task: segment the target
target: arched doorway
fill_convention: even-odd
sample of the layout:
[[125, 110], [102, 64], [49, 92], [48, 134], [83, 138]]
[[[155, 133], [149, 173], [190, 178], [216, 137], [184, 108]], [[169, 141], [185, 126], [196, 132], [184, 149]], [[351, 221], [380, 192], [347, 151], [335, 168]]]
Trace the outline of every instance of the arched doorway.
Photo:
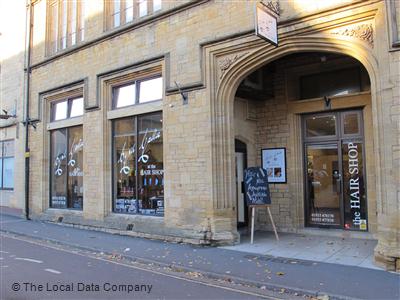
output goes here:
[[[369, 219], [367, 208], [367, 178], [365, 154], [367, 148], [371, 153], [372, 139], [364, 140], [364, 134], [373, 135], [371, 126], [364, 126], [364, 119], [371, 125], [370, 83], [368, 73], [358, 61], [348, 56], [324, 52], [303, 52], [287, 55], [257, 69], [243, 79], [236, 92], [234, 104], [234, 128], [235, 136], [245, 136], [254, 146], [249, 152], [249, 166], [262, 166], [268, 171], [272, 196], [272, 209], [276, 223], [281, 231], [298, 231], [306, 227], [329, 228], [337, 228], [356, 231], [368, 231], [368, 220], [371, 219], [373, 233], [376, 229], [376, 207], [372, 205]], [[257, 218], [259, 229], [271, 229], [265, 211], [260, 210]], [[370, 188], [371, 204], [375, 204], [375, 191]], [[268, 157], [284, 150], [285, 157]], [[373, 163], [368, 157], [367, 162], [372, 170]]]
[[[236, 233], [236, 214], [232, 214], [232, 209], [235, 210], [236, 192], [235, 188], [234, 141], [235, 134], [234, 123], [234, 102], [236, 91], [244, 78], [259, 68], [287, 55], [305, 52], [334, 53], [346, 55], [355, 59], [366, 69], [371, 83], [370, 102], [370, 108], [367, 117], [371, 125], [369, 134], [372, 140], [378, 140], [382, 130], [380, 116], [372, 115], [372, 111], [379, 112], [379, 99], [382, 94], [375, 92], [380, 90], [379, 83], [376, 78], [378, 68], [371, 49], [360, 43], [355, 43], [345, 40], [338, 40], [316, 36], [303, 36], [283, 39], [279, 47], [275, 48], [269, 45], [261, 44], [258, 39], [251, 42], [247, 41], [246, 48], [239, 48], [224, 61], [229, 61], [228, 68], [217, 78], [211, 77], [211, 89], [216, 91], [211, 97], [212, 121], [213, 157], [213, 183], [214, 207], [218, 212], [219, 219], [224, 218], [231, 224], [232, 234]], [[292, 165], [288, 173], [288, 185], [293, 193], [300, 198], [304, 197], [304, 185], [303, 145], [301, 140], [290, 139], [288, 143], [292, 152], [299, 154], [292, 159]], [[368, 185], [368, 196], [370, 200], [376, 194], [374, 206], [378, 205], [381, 200], [381, 187], [375, 183], [380, 177], [379, 168], [370, 168], [366, 168], [372, 170], [367, 175], [374, 178]], [[290, 112], [287, 117], [292, 129], [291, 137], [301, 137], [302, 112], [298, 112]], [[298, 212], [294, 222], [297, 228], [304, 227], [304, 205], [300, 205], [296, 202], [285, 204]], [[370, 164], [376, 166], [379, 162], [376, 155], [371, 153], [372, 149], [367, 147], [366, 151]], [[376, 218], [369, 218], [369, 228], [372, 232], [377, 230]], [[218, 178], [224, 178], [222, 183]]]

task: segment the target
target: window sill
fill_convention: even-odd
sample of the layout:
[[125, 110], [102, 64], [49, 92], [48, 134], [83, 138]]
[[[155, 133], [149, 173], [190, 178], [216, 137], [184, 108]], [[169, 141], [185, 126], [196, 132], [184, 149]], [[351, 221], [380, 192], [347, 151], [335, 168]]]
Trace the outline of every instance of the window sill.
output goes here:
[[126, 216], [137, 217], [135, 216], [140, 217], [146, 217], [147, 220], [147, 217], [164, 218], [164, 215], [147, 215], [138, 213], [134, 214], [129, 213], [117, 212], [112, 212], [113, 215]]
[[85, 43], [85, 41], [81, 41], [75, 44], [76, 45], [69, 46], [63, 49], [58, 50], [54, 52], [52, 52], [48, 51], [46, 54], [46, 58], [51, 58], [59, 56], [61, 56], [64, 54], [74, 50], [81, 47], [81, 45]]
[[67, 127], [71, 127], [81, 125], [83, 124], [83, 116], [79, 116], [81, 117], [76, 117], [68, 119], [61, 120], [52, 122], [47, 125], [47, 130], [51, 130], [63, 128]]
[[156, 18], [164, 12], [165, 12], [165, 9], [162, 9], [137, 18], [131, 21], [125, 23], [118, 26], [113, 26], [109, 25], [105, 28], [104, 33], [112, 33], [129, 28], [138, 24], [143, 23]]
[[163, 223], [164, 221], [165, 216], [146, 215], [136, 214], [129, 214], [113, 212], [110, 212], [110, 214], [108, 217], [112, 219], [116, 218], [117, 219], [123, 218], [126, 220], [134, 222], [137, 221], [142, 221], [146, 222], [150, 220], [153, 222], [156, 222]]
[[83, 215], [83, 210], [81, 210], [70, 208], [53, 208], [49, 207], [46, 211], [46, 213], [54, 215], [61, 214], [66, 214], [64, 213], [72, 214], [80, 216]]

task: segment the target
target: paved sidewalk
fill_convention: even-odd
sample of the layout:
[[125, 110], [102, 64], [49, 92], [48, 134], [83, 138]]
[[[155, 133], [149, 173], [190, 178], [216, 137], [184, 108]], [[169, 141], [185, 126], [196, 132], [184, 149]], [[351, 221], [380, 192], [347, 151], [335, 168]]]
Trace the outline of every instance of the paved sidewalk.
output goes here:
[[275, 238], [273, 232], [255, 232], [254, 244], [250, 244], [250, 239], [249, 235], [241, 235], [241, 243], [238, 245], [221, 247], [225, 249], [254, 253], [264, 255], [289, 257], [297, 259], [339, 264], [352, 266], [356, 266], [378, 270], [382, 269], [373, 264], [374, 256], [374, 249], [377, 243], [377, 240], [353, 238], [345, 238], [329, 236], [322, 236], [286, 233], [279, 233], [279, 243]]
[[400, 293], [399, 288], [400, 278], [399, 274], [364, 268], [296, 259], [287, 259], [211, 247], [201, 247], [183, 244], [177, 244], [140, 238], [116, 235], [97, 231], [83, 230], [54, 224], [35, 221], [27, 221], [14, 216], [0, 215], [0, 231], [19, 234], [94, 251], [119, 255], [148, 262], [151, 261], [157, 264], [179, 267], [185, 270], [195, 270], [212, 276], [230, 278], [234, 281], [247, 282], [269, 288], [283, 288], [293, 291], [304, 292], [315, 295], [327, 294], [339, 298], [378, 299], [400, 299]]

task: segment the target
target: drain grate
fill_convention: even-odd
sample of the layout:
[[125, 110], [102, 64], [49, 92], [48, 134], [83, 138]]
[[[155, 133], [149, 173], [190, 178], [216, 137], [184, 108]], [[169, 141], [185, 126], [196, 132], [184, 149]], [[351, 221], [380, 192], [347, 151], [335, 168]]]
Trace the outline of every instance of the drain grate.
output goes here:
[[250, 259], [262, 261], [273, 262], [287, 264], [296, 264], [304, 266], [312, 266], [316, 264], [317, 263], [309, 261], [294, 259], [279, 257], [270, 256], [262, 255], [264, 256], [258, 255], [246, 255], [245, 257], [246, 259]]

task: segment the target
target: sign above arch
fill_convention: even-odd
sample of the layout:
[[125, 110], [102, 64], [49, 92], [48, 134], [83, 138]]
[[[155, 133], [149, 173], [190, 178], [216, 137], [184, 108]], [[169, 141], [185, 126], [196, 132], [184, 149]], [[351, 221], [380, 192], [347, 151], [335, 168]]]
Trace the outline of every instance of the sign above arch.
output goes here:
[[256, 35], [274, 45], [278, 47], [278, 38], [277, 17], [262, 3], [257, 3], [255, 10], [255, 27]]

